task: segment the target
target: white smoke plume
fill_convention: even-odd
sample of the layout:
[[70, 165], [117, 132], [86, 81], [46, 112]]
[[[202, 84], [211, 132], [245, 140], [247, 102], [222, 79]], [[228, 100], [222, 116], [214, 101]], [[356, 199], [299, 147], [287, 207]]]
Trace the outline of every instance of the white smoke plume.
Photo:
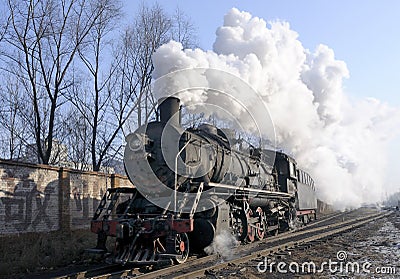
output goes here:
[[[380, 200], [384, 192], [385, 170], [387, 162], [388, 142], [395, 130], [400, 124], [400, 111], [376, 99], [352, 100], [345, 94], [342, 80], [349, 77], [349, 72], [344, 62], [335, 59], [333, 50], [324, 45], [319, 45], [314, 52], [304, 48], [298, 38], [298, 34], [290, 28], [288, 23], [279, 21], [269, 22], [233, 8], [225, 15], [223, 25], [217, 29], [213, 51], [183, 49], [181, 44], [173, 41], [160, 47], [153, 56], [155, 66], [154, 79], [175, 71], [184, 69], [205, 68], [219, 69], [235, 75], [250, 84], [269, 109], [275, 128], [277, 146], [293, 155], [301, 167], [310, 173], [316, 181], [319, 198], [340, 208], [351, 206], [358, 206], [363, 202], [374, 202]], [[202, 90], [195, 90], [182, 95], [185, 104], [207, 100], [207, 94]], [[205, 75], [210, 88], [220, 88], [226, 85], [219, 76]], [[265, 110], [257, 109], [257, 100], [249, 100], [249, 104], [253, 104], [252, 112], [263, 114]], [[187, 84], [191, 85], [190, 76], [186, 76]], [[236, 114], [239, 118], [243, 112], [238, 109]]]

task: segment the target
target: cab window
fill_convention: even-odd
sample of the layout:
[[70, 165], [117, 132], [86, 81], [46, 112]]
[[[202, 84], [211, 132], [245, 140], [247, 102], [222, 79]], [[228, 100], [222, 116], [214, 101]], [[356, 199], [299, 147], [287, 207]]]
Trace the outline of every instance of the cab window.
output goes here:
[[290, 176], [296, 178], [296, 173], [295, 166], [293, 162], [289, 162], [289, 168]]

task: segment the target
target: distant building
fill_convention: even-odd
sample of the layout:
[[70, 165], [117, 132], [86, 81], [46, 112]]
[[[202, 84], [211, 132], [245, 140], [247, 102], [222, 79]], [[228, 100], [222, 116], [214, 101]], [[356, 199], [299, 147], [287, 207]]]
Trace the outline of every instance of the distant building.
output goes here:
[[110, 159], [103, 163], [107, 166], [107, 168], [114, 170], [113, 171], [113, 173], [124, 175], [127, 175], [125, 171], [125, 167], [123, 161], [116, 159]]

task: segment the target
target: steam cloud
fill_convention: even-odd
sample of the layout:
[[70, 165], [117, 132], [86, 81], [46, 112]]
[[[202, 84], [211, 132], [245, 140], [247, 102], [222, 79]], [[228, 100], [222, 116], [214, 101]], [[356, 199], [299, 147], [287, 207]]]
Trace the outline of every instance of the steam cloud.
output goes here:
[[240, 242], [237, 241], [235, 237], [231, 234], [231, 232], [225, 230], [220, 233], [221, 234], [216, 235], [214, 240], [213, 241], [209, 246], [204, 249], [207, 254], [218, 254], [224, 259], [225, 259], [229, 260], [233, 258], [233, 248], [234, 248], [239, 245]]
[[[384, 192], [385, 170], [387, 162], [388, 142], [393, 134], [394, 127], [399, 125], [400, 111], [374, 98], [352, 101], [344, 94], [342, 81], [350, 75], [344, 62], [335, 59], [333, 50], [324, 45], [318, 45], [314, 52], [305, 49], [297, 38], [298, 34], [285, 22], [269, 22], [233, 8], [224, 16], [224, 23], [216, 32], [217, 36], [212, 51], [182, 49], [182, 44], [172, 41], [160, 47], [153, 56], [155, 66], [154, 79], [174, 71], [191, 68], [210, 68], [223, 70], [239, 77], [251, 85], [262, 99], [268, 108], [275, 126], [277, 146], [293, 155], [301, 167], [310, 173], [316, 182], [319, 198], [340, 208], [351, 206], [358, 206], [363, 202], [375, 202], [381, 199]], [[204, 101], [208, 98], [203, 90], [195, 90], [182, 96], [185, 104]], [[224, 81], [214, 76], [205, 76], [211, 88], [224, 86]], [[256, 109], [256, 99], [252, 111], [256, 113], [265, 113]], [[236, 115], [240, 116], [243, 112], [239, 110]]]

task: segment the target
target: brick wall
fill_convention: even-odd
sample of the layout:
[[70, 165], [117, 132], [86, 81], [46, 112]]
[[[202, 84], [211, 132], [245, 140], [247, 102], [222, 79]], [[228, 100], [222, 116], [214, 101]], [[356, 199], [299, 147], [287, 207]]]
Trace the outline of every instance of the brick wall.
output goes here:
[[108, 187], [133, 186], [125, 176], [111, 175], [94, 172], [85, 172], [62, 168], [12, 162], [0, 160], [0, 236], [30, 232], [45, 232], [61, 230], [72, 230], [90, 227], [90, 220], [102, 196]]

